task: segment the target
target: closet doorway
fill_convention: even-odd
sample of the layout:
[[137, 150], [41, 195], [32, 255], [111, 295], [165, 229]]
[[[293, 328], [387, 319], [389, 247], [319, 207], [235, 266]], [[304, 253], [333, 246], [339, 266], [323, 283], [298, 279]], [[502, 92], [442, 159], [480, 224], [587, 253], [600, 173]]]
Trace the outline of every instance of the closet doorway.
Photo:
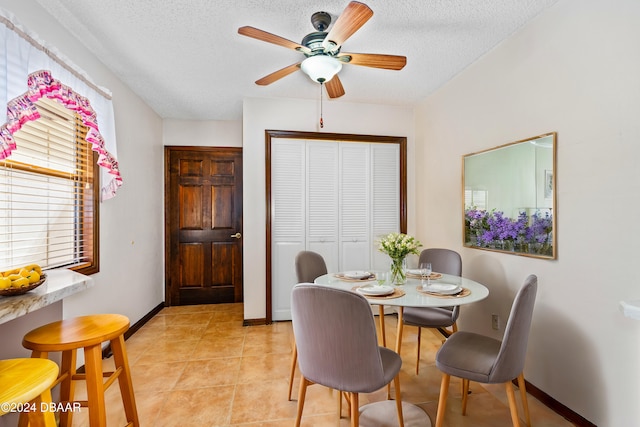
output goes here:
[[406, 232], [406, 137], [381, 136], [266, 130], [267, 236], [266, 313], [268, 322], [290, 319], [289, 294], [296, 281], [294, 261], [297, 253], [302, 250], [310, 250], [322, 254], [330, 272], [367, 269], [382, 269], [388, 267], [388, 259], [378, 251], [376, 242], [379, 237], [390, 232]]

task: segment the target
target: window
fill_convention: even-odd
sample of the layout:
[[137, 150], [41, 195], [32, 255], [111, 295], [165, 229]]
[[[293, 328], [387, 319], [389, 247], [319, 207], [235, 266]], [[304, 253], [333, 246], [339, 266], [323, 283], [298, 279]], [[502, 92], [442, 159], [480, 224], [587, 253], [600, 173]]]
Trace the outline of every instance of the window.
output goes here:
[[57, 102], [43, 97], [35, 103], [41, 118], [26, 123], [13, 135], [18, 147], [7, 160], [0, 161], [0, 271], [32, 263], [38, 263], [44, 268], [67, 267], [88, 275], [99, 271], [98, 245], [99, 193], [99, 175], [96, 160], [97, 156], [85, 140], [87, 129], [78, 115]]

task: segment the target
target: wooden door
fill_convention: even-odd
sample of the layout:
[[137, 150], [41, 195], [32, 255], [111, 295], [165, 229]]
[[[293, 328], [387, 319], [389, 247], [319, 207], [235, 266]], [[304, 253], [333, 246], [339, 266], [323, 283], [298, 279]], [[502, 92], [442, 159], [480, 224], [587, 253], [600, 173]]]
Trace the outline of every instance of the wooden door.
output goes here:
[[165, 147], [165, 185], [166, 257], [165, 264], [166, 300], [168, 305], [182, 305], [239, 302], [243, 301], [242, 284], [242, 153], [241, 148], [171, 147]]

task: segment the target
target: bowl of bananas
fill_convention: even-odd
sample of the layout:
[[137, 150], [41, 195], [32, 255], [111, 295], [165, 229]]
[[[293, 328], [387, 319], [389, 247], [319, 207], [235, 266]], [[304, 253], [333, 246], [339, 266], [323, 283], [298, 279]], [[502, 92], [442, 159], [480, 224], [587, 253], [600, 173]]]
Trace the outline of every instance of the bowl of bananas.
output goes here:
[[8, 271], [0, 272], [0, 296], [12, 296], [24, 294], [38, 287], [46, 281], [46, 274], [42, 272], [42, 270], [40, 266], [36, 264], [31, 264], [26, 266]]

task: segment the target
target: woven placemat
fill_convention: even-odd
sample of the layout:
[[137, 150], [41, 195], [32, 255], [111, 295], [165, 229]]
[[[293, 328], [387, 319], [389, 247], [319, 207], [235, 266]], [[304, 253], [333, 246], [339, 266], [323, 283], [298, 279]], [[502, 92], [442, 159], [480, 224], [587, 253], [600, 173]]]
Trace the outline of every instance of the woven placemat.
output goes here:
[[443, 298], [458, 298], [465, 297], [471, 294], [471, 291], [467, 288], [462, 288], [462, 291], [457, 294], [451, 295], [445, 295], [437, 293], [427, 292], [423, 290], [422, 289], [422, 285], [420, 285], [415, 288], [417, 289], [418, 293], [432, 297]]
[[375, 274], [371, 274], [369, 277], [363, 278], [353, 278], [345, 277], [343, 273], [337, 273], [333, 276], [343, 281], [350, 282], [366, 282], [371, 281], [376, 279], [376, 278]]
[[[377, 296], [375, 295], [367, 295], [360, 293], [358, 293], [362, 295], [369, 299], [392, 299], [401, 297], [405, 295], [405, 291], [401, 289], [395, 287], [393, 293], [386, 295]], [[354, 286], [351, 290], [355, 292], [357, 291], [357, 289], [361, 286]]]

